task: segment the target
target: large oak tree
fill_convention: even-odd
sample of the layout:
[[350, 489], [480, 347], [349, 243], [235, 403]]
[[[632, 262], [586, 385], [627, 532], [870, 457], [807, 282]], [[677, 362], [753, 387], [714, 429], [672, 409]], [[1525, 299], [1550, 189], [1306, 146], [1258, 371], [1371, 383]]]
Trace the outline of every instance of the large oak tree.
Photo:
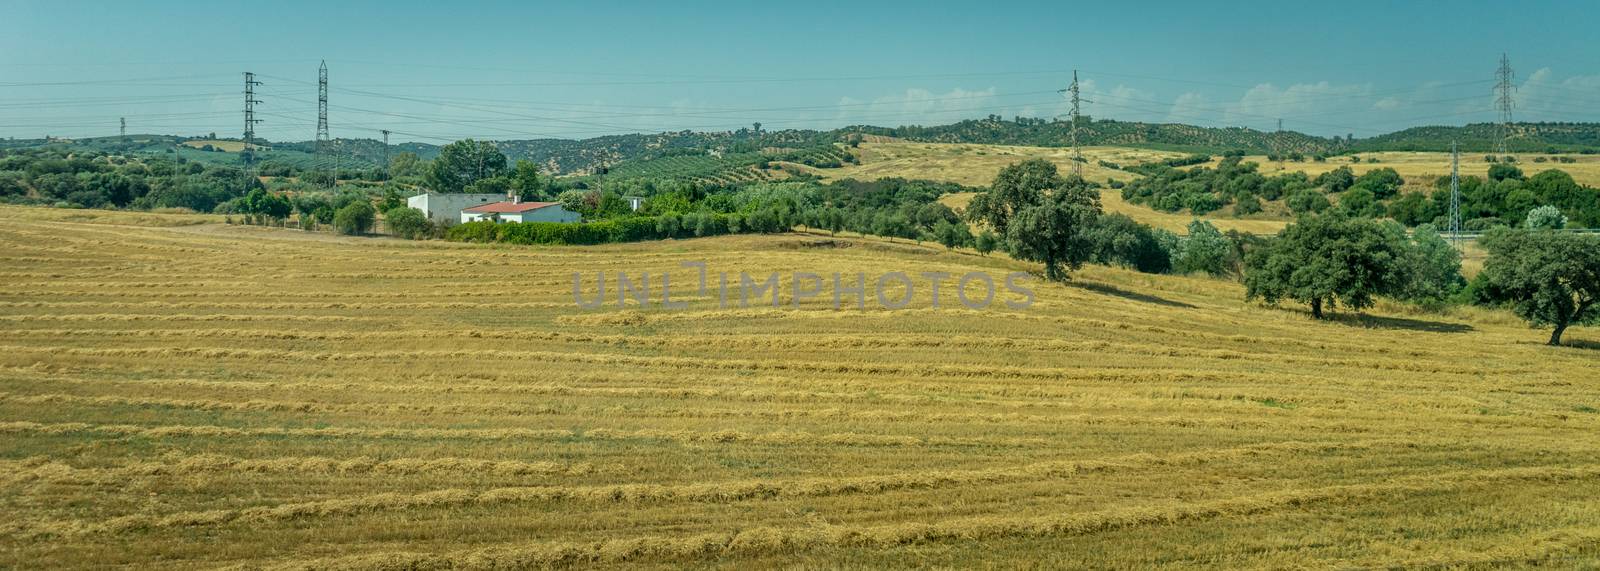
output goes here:
[[1508, 303], [1515, 313], [1535, 326], [1550, 326], [1554, 328], [1548, 343], [1559, 346], [1564, 331], [1571, 325], [1600, 322], [1600, 237], [1563, 233], [1551, 230], [1499, 229], [1484, 237], [1482, 243], [1490, 253], [1481, 276], [1485, 283], [1484, 294], [1492, 301]]

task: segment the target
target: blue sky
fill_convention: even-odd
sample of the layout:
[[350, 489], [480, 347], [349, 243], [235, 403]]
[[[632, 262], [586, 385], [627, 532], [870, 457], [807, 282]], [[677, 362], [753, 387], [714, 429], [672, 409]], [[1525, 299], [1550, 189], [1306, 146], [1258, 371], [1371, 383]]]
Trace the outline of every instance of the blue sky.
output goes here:
[[1097, 2], [600, 2], [97, 2], [0, 0], [0, 137], [115, 135], [118, 117], [128, 117], [130, 132], [239, 135], [241, 71], [261, 74], [262, 135], [273, 140], [307, 140], [314, 136], [316, 65], [325, 58], [330, 68], [330, 125], [335, 137], [373, 137], [384, 127], [398, 133], [391, 140], [437, 142], [468, 136], [487, 138], [587, 137], [620, 132], [733, 129], [759, 120], [768, 128], [829, 128], [852, 124], [939, 124], [991, 114], [1049, 117], [1066, 112], [1059, 90], [1079, 68], [1091, 117], [1272, 128], [1280, 117], [1287, 129], [1319, 134], [1368, 136], [1409, 126], [1492, 121], [1492, 74], [1503, 50], [1517, 71], [1519, 121], [1600, 121], [1600, 52], [1592, 38], [1600, 18], [1592, 2], [1339, 2], [1304, 7], [1285, 2], [1171, 3]]

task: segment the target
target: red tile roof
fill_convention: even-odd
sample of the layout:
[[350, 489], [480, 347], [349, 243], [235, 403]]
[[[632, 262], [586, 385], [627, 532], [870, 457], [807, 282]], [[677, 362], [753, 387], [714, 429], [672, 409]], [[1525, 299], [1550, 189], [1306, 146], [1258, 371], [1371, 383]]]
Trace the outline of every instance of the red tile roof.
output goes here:
[[559, 204], [554, 202], [529, 202], [515, 203], [507, 201], [503, 201], [463, 209], [464, 212], [483, 213], [518, 213], [536, 210], [551, 206], [555, 206]]

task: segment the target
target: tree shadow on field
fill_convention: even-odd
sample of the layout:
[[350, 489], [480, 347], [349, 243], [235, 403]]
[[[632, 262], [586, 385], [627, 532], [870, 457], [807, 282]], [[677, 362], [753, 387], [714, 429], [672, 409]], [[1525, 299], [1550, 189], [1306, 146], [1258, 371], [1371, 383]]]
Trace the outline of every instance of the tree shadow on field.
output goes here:
[[1563, 338], [1561, 347], [1595, 351], [1600, 351], [1600, 341], [1596, 341], [1584, 339]]
[[1134, 301], [1178, 308], [1193, 309], [1197, 307], [1187, 303], [1170, 300], [1157, 296], [1129, 291], [1107, 284], [1083, 281], [1068, 282], [1068, 286], [1077, 287], [1097, 293], [1108, 295]]
[[1476, 330], [1471, 325], [1458, 323], [1428, 321], [1396, 317], [1375, 316], [1362, 314], [1341, 314], [1329, 316], [1327, 320], [1357, 326], [1376, 329], [1392, 329], [1418, 331], [1437, 333], [1463, 333]]

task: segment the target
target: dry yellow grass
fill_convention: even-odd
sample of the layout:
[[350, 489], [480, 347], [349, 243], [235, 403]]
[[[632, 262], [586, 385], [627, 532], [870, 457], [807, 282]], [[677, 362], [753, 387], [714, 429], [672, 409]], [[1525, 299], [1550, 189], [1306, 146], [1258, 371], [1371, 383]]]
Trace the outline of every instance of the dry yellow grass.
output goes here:
[[245, 144], [241, 141], [217, 140], [191, 140], [181, 143], [187, 146], [198, 149], [203, 147], [209, 145], [216, 149], [226, 152], [239, 152], [243, 150]]
[[[1072, 167], [1071, 149], [1021, 146], [964, 144], [920, 143], [882, 140], [860, 144], [858, 155], [862, 163], [837, 169], [813, 169], [799, 165], [786, 165], [831, 180], [850, 178], [865, 180], [895, 177], [953, 182], [972, 186], [987, 187], [1003, 167], [1026, 160], [1040, 158], [1054, 163], [1064, 173]], [[1129, 181], [1140, 175], [1121, 170], [1108, 169], [1097, 164], [1102, 161], [1128, 166], [1184, 156], [1183, 153], [1121, 147], [1096, 147], [1084, 147], [1083, 152], [1089, 163], [1084, 165], [1084, 177], [1099, 182], [1110, 180]], [[1102, 191], [1102, 203], [1106, 211], [1125, 214], [1141, 222], [1183, 234], [1194, 217], [1186, 214], [1165, 213], [1123, 201], [1117, 190]], [[1224, 230], [1234, 229], [1255, 233], [1275, 233], [1286, 224], [1286, 218], [1262, 215], [1244, 219], [1215, 216], [1202, 217]], [[954, 193], [941, 198], [941, 202], [958, 210], [963, 209], [972, 197], [972, 193]]]
[[[1342, 166], [1349, 166], [1357, 176], [1371, 170], [1385, 167], [1395, 169], [1408, 183], [1429, 189], [1438, 177], [1450, 175], [1451, 154], [1443, 152], [1375, 152], [1358, 154], [1364, 162], [1352, 164], [1347, 157], [1331, 157], [1325, 162], [1269, 162], [1265, 156], [1247, 156], [1242, 160], [1259, 163], [1259, 172], [1270, 175], [1285, 172], [1302, 171], [1313, 177]], [[1542, 163], [1533, 162], [1535, 157], [1556, 155], [1520, 154], [1517, 166], [1530, 176], [1544, 170], [1557, 169], [1570, 173], [1578, 183], [1593, 186], [1600, 186], [1600, 155], [1565, 155], [1576, 159], [1576, 163], [1566, 164], [1549, 161]], [[1460, 170], [1462, 175], [1485, 177], [1490, 164], [1485, 162], [1483, 153], [1469, 154], [1461, 154]], [[1215, 169], [1220, 159], [1215, 159], [1206, 165]], [[1378, 158], [1378, 163], [1368, 162], [1372, 158]]]
[[[1186, 214], [1162, 212], [1124, 201], [1119, 190], [1101, 189], [1101, 200], [1103, 212], [1124, 214], [1142, 223], [1174, 232], [1182, 235], [1187, 233], [1187, 227], [1196, 217]], [[1275, 234], [1288, 224], [1285, 219], [1266, 217], [1234, 218], [1206, 216], [1202, 217], [1223, 231], [1234, 230], [1257, 234]], [[964, 210], [976, 193], [950, 193], [939, 198], [940, 202], [958, 211]]]
[[1567, 334], [1580, 348], [1552, 348], [1508, 314], [1466, 308], [1440, 316], [1384, 304], [1370, 315], [1315, 322], [1302, 311], [1245, 304], [1237, 283], [1086, 267], [1069, 286], [1033, 284], [1039, 300], [1030, 310], [929, 309], [925, 290], [914, 310], [832, 310], [829, 296], [799, 308], [720, 308], [704, 297], [682, 310], [572, 307], [570, 272], [645, 270], [693, 284], [684, 260], [708, 261], [713, 272], [1005, 272], [1025, 267], [1010, 261], [897, 243], [800, 235], [734, 237], [579, 248], [529, 248], [345, 238], [222, 224], [173, 225], [168, 218], [107, 212], [85, 221], [42, 209], [0, 207], [0, 471], [0, 568], [149, 568], [862, 567], [1233, 568], [1594, 566], [1600, 559], [1600, 452], [1592, 444], [1600, 423], [1599, 330], [1579, 327]]
[[[1035, 158], [1049, 160], [1064, 172], [1071, 170], [1071, 148], [968, 144], [894, 142], [864, 142], [856, 150], [862, 163], [837, 169], [812, 169], [816, 174], [830, 180], [853, 178], [864, 180], [893, 177], [947, 181], [973, 186], [988, 186], [1001, 169], [1011, 164]], [[1132, 165], [1185, 156], [1181, 153], [1121, 147], [1085, 147], [1082, 151], [1088, 163], [1083, 166], [1085, 179], [1101, 182], [1111, 179], [1130, 180], [1138, 175], [1120, 170], [1108, 169], [1097, 164], [1102, 160], [1122, 165]]]

